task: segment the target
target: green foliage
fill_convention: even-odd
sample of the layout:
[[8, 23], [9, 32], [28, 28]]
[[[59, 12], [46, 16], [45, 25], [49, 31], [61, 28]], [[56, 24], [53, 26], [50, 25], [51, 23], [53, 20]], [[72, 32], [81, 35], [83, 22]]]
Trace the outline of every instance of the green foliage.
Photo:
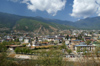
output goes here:
[[[36, 20], [24, 18], [24, 19], [19, 20], [16, 25], [16, 30], [20, 30], [29, 31], [34, 31], [40, 28], [41, 26], [41, 30], [44, 31], [44, 29], [48, 29], [50, 32], [55, 31], [54, 29], [50, 28], [50, 26], [56, 29], [65, 29], [69, 27], [67, 26], [66, 26], [54, 23], [50, 22], [52, 23], [46, 23]], [[34, 27], [34, 28], [33, 29], [33, 27]]]
[[7, 47], [5, 46], [9, 45], [18, 44], [20, 44], [13, 41], [8, 41], [10, 42], [3, 41], [5, 42], [0, 43], [0, 52], [5, 52], [7, 49]]
[[81, 47], [77, 47], [77, 52], [81, 52]]
[[26, 47], [26, 44], [23, 44], [23, 47]]
[[[51, 21], [44, 19], [37, 18], [33, 17], [27, 17], [14, 15], [5, 13], [1, 13], [0, 11], [0, 28], [3, 28], [3, 30], [3, 31], [10, 32], [10, 30], [14, 30], [11, 28], [15, 28], [15, 30], [24, 31], [31, 31], [31, 32], [36, 30], [40, 28], [41, 26], [41, 31], [49, 30], [47, 31], [51, 32], [55, 31], [54, 29], [60, 29], [59, 30], [74, 28], [72, 26], [66, 25], [57, 24], [54, 19], [53, 21], [49, 20]], [[51, 28], [50, 29], [50, 25], [52, 27], [55, 28], [53, 29]], [[6, 30], [4, 30], [5, 29], [6, 27]], [[1, 30], [0, 32], [2, 32]]]
[[89, 41], [88, 39], [85, 43], [88, 45], [91, 43], [90, 39]]
[[12, 41], [8, 41], [10, 42], [3, 41], [5, 42], [0, 43], [0, 52], [5, 52], [7, 49], [6, 45], [7, 47], [7, 45], [11, 45], [15, 43]]
[[5, 52], [7, 50], [6, 46], [0, 43], [0, 52]]
[[69, 49], [67, 51], [68, 54], [72, 53], [72, 51], [73, 50]]
[[96, 41], [94, 42], [92, 43], [94, 44], [100, 44], [100, 41]]
[[43, 41], [46, 42], [48, 42], [48, 40]]
[[55, 40], [54, 43], [55, 44], [57, 45], [59, 42], [58, 40]]
[[62, 62], [62, 57], [61, 55], [60, 57], [61, 53], [56, 52], [52, 50], [51, 50], [47, 52], [46, 51], [42, 51], [42, 53], [41, 53], [39, 58], [37, 58], [43, 61], [39, 62], [39, 65], [41, 62], [43, 66], [60, 66], [64, 65], [63, 60]]
[[[0, 11], [0, 28], [6, 28], [7, 30], [6, 31], [9, 32], [10, 30], [11, 29], [12, 29], [15, 24], [16, 24], [17, 20], [21, 19], [21, 17], [19, 16], [9, 14], [5, 13], [1, 13]], [[10, 29], [8, 29], [9, 27]], [[4, 31], [6, 30], [2, 30]], [[1, 32], [1, 31], [0, 30], [0, 32]]]
[[53, 21], [54, 22], [50, 22], [49, 24], [58, 29], [64, 30], [65, 28], [65, 30], [68, 29], [75, 29], [75, 27], [69, 25], [65, 25], [57, 23]]
[[18, 38], [14, 41], [19, 42], [19, 38]]
[[66, 46], [65, 41], [63, 41], [62, 46], [61, 45], [60, 49], [67, 49]]
[[83, 55], [86, 55], [87, 49], [85, 48], [81, 51], [83, 51]]
[[96, 56], [99, 57], [100, 55], [100, 48], [98, 47], [96, 47], [95, 52]]
[[[28, 19], [24, 18], [26, 19], [22, 19], [18, 21], [16, 25], [16, 29], [19, 30], [29, 31], [33, 31], [40, 28], [40, 27], [45, 26], [43, 27], [49, 29], [49, 25], [45, 23], [38, 21], [30, 19]], [[42, 29], [43, 29], [43, 28], [42, 27]]]
[[35, 50], [44, 49], [59, 49], [59, 47], [55, 45], [56, 46], [51, 45], [53, 46], [47, 46], [35, 47]]
[[15, 50], [16, 53], [22, 53], [27, 54], [31, 53], [31, 50], [28, 48], [21, 48], [17, 47]]
[[6, 59], [8, 58], [6, 52], [5, 54], [4, 52], [0, 54], [0, 66], [23, 66], [21, 64], [17, 64], [17, 63], [11, 60]]
[[11, 41], [7, 42], [8, 41], [4, 41], [0, 44], [7, 45], [19, 45], [20, 43], [15, 41]]
[[5, 41], [1, 43], [4, 45], [11, 45], [16, 43], [13, 41], [8, 41], [10, 42]]
[[99, 29], [100, 27], [100, 17], [92, 17], [94, 18], [89, 18], [83, 19], [79, 21], [76, 22], [73, 26], [74, 26], [81, 29]]
[[[51, 31], [52, 31], [50, 28], [49, 29], [47, 24], [49, 24], [49, 25], [58, 29], [75, 29], [76, 26], [76, 28], [85, 29], [99, 29], [100, 27], [100, 17], [89, 18], [78, 21], [73, 23], [74, 22], [66, 21], [57, 20], [53, 19], [55, 20], [47, 19], [49, 20], [42, 18], [28, 17], [14, 15], [5, 13], [1, 13], [0, 11], [0, 28], [6, 28], [4, 27], [9, 28], [11, 28], [8, 30], [6, 31], [8, 31], [13, 28], [14, 27], [16, 26], [15, 25], [18, 27], [18, 24], [20, 28], [16, 28], [17, 29], [19, 30], [32, 31], [30, 30], [34, 31], [35, 29], [33, 28], [39, 28], [39, 24], [40, 25], [44, 26], [42, 29], [46, 27], [47, 28]], [[30, 22], [28, 23], [27, 24], [25, 20], [22, 21], [22, 23], [18, 23], [16, 22], [21, 22], [22, 18], [23, 19], [26, 18], [28, 19], [27, 22]], [[29, 21], [31, 20], [35, 21], [39, 23], [41, 24], [34, 23], [34, 24]], [[25, 21], [25, 25], [23, 22]], [[30, 25], [32, 26], [27, 26]]]
[[82, 35], [79, 35], [77, 38], [77, 39], [82, 40]]
[[68, 40], [69, 39], [69, 35], [68, 35], [64, 38]]

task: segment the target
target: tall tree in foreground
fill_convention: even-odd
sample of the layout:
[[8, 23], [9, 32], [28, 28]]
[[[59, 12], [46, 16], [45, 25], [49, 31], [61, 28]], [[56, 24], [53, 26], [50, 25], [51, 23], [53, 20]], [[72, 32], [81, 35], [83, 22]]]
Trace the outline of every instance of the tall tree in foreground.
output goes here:
[[88, 45], [91, 43], [90, 39], [89, 41], [88, 39], [85, 43]]

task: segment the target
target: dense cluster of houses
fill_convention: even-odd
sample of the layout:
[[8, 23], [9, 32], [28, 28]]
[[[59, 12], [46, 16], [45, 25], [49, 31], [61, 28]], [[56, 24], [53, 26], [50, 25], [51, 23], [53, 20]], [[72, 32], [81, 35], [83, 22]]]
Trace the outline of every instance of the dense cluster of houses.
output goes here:
[[70, 38], [72, 39], [65, 40], [65, 45], [66, 43], [67, 47], [73, 51], [77, 52], [77, 50], [80, 50], [80, 52], [83, 52], [84, 48], [86, 51], [92, 52], [96, 50], [96, 47], [100, 47], [100, 34], [95, 32], [91, 34], [89, 33], [85, 33], [87, 32], [83, 33], [83, 35], [81, 31], [77, 33], [74, 32], [72, 35], [77, 36], [80, 34], [82, 34], [81, 37], [81, 39], [78, 39], [74, 37]]
[[[34, 36], [34, 37], [26, 35], [21, 36], [19, 35], [5, 35], [4, 37], [0, 37], [0, 42], [7, 41], [19, 41], [20, 43], [20, 45], [8, 45], [7, 47], [11, 49], [12, 51], [12, 47], [14, 49], [17, 47], [22, 47], [23, 45], [21, 44], [26, 44], [26, 46], [32, 49], [37, 46], [41, 46], [54, 45], [62, 45], [63, 40], [64, 41], [66, 45], [66, 47], [72, 50], [72, 51], [76, 51], [77, 53], [77, 50], [80, 46], [80, 50], [83, 50], [84, 48], [88, 50], [88, 51], [92, 51], [96, 49], [95, 48], [100, 46], [100, 44], [95, 42], [99, 42], [100, 40], [100, 35], [98, 30], [97, 32], [93, 30], [94, 31], [82, 30], [71, 30], [73, 31], [69, 30], [71, 31], [67, 31], [63, 34], [53, 35], [47, 35], [43, 36], [45, 35], [41, 36], [43, 35], [39, 36]], [[90, 41], [90, 43], [88, 44], [85, 42]]]

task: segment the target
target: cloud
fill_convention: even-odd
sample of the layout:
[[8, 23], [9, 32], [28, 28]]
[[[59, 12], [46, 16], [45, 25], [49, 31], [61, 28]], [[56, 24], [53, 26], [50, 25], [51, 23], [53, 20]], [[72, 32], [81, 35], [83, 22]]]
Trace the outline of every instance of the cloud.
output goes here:
[[[63, 9], [64, 9], [66, 2], [66, 0], [20, 0], [21, 3], [23, 3], [27, 4], [27, 7], [28, 9], [33, 11], [33, 12], [38, 10], [42, 11], [46, 11], [48, 13], [53, 15], [54, 16], [55, 16], [57, 12]], [[18, 1], [18, 0], [14, 0], [16, 1]], [[15, 1], [13, 0], [11, 0], [13, 1]]]
[[73, 3], [73, 7], [71, 15], [70, 13], [71, 16], [80, 18], [81, 17], [86, 18], [90, 16], [95, 14], [99, 16], [100, 16], [100, 0], [74, 0]]

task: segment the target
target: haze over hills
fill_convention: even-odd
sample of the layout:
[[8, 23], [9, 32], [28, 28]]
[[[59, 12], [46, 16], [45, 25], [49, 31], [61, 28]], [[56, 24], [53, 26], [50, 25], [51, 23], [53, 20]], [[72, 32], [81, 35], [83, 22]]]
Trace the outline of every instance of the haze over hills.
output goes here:
[[53, 32], [57, 32], [58, 30], [73, 29], [75, 28], [80, 29], [99, 29], [100, 27], [100, 17], [96, 17], [83, 19], [75, 22], [67, 21], [65, 21], [57, 19], [52, 19], [44, 18], [37, 16], [39, 17], [29, 17], [16, 15], [5, 13], [0, 12], [0, 31], [10, 30], [21, 31], [30, 31], [38, 33], [44, 33], [42, 34]]
[[36, 17], [38, 21], [39, 20], [47, 23], [48, 22], [52, 22], [64, 25], [67, 25], [72, 26], [78, 29], [99, 29], [100, 27], [100, 17], [95, 17], [83, 19], [80, 20], [75, 22], [67, 21], [56, 19], [48, 19], [40, 17]]
[[73, 26], [81, 29], [100, 29], [100, 17], [94, 17], [90, 18], [82, 19], [76, 22], [75, 23]]
[[51, 21], [43, 18], [41, 17], [32, 17], [20, 16], [11, 14], [5, 13], [0, 12], [0, 31], [6, 31], [4, 30], [8, 31], [6, 30], [10, 31], [8, 30], [21, 31], [26, 31], [40, 33], [44, 34], [48, 34], [52, 32], [58, 32], [56, 31], [61, 30], [73, 28], [72, 26], [60, 24], [56, 23], [56, 20], [55, 23], [52, 19]]
[[56, 19], [52, 20], [48, 20], [48, 21], [52, 21], [59, 24], [69, 25], [74, 27], [78, 29], [100, 29], [100, 17], [98, 16], [99, 17], [95, 17], [83, 19], [80, 20], [75, 22], [67, 21], [58, 20]]

